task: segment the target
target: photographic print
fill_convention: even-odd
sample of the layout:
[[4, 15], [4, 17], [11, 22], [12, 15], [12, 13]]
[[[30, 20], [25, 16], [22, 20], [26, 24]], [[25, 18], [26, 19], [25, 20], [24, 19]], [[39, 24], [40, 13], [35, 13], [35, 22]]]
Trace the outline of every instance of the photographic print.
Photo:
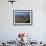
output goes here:
[[16, 24], [32, 24], [32, 10], [13, 10], [13, 23]]

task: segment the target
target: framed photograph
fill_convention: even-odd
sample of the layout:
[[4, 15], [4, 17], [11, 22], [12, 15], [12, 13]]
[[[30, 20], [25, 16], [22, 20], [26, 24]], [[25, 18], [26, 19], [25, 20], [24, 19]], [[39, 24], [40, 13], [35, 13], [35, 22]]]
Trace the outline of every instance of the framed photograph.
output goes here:
[[32, 10], [13, 10], [13, 24], [31, 24], [32, 26]]

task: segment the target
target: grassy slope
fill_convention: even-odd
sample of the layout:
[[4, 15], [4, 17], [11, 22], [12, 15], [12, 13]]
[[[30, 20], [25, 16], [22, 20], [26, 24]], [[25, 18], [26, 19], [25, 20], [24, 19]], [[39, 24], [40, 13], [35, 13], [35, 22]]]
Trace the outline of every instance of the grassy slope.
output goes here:
[[30, 16], [23, 16], [25, 17], [21, 16], [17, 17], [17, 15], [15, 21], [17, 23], [30, 23]]

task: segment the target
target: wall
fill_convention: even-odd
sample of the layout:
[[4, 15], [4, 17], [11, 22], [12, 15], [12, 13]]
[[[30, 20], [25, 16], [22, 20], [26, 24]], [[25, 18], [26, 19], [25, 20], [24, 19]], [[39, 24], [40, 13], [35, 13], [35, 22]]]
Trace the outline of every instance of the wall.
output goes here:
[[[18, 33], [21, 32], [25, 32], [30, 34], [32, 39], [35, 40], [40, 41], [41, 40], [45, 41], [46, 39], [46, 1], [44, 0], [17, 0], [16, 3], [15, 2], [13, 6], [10, 2], [9, 2], [6, 0], [0, 0], [0, 41], [5, 40], [5, 41], [8, 40], [15, 40], [15, 38], [16, 38]], [[33, 25], [31, 26], [14, 26], [13, 23], [13, 8], [14, 10], [17, 9], [32, 9], [33, 11]]]

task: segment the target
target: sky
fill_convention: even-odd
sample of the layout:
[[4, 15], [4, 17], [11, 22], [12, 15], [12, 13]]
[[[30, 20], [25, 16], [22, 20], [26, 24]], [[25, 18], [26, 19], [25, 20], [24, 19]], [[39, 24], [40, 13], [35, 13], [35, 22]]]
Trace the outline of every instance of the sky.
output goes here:
[[21, 16], [26, 15], [30, 15], [30, 12], [16, 12], [16, 16]]

